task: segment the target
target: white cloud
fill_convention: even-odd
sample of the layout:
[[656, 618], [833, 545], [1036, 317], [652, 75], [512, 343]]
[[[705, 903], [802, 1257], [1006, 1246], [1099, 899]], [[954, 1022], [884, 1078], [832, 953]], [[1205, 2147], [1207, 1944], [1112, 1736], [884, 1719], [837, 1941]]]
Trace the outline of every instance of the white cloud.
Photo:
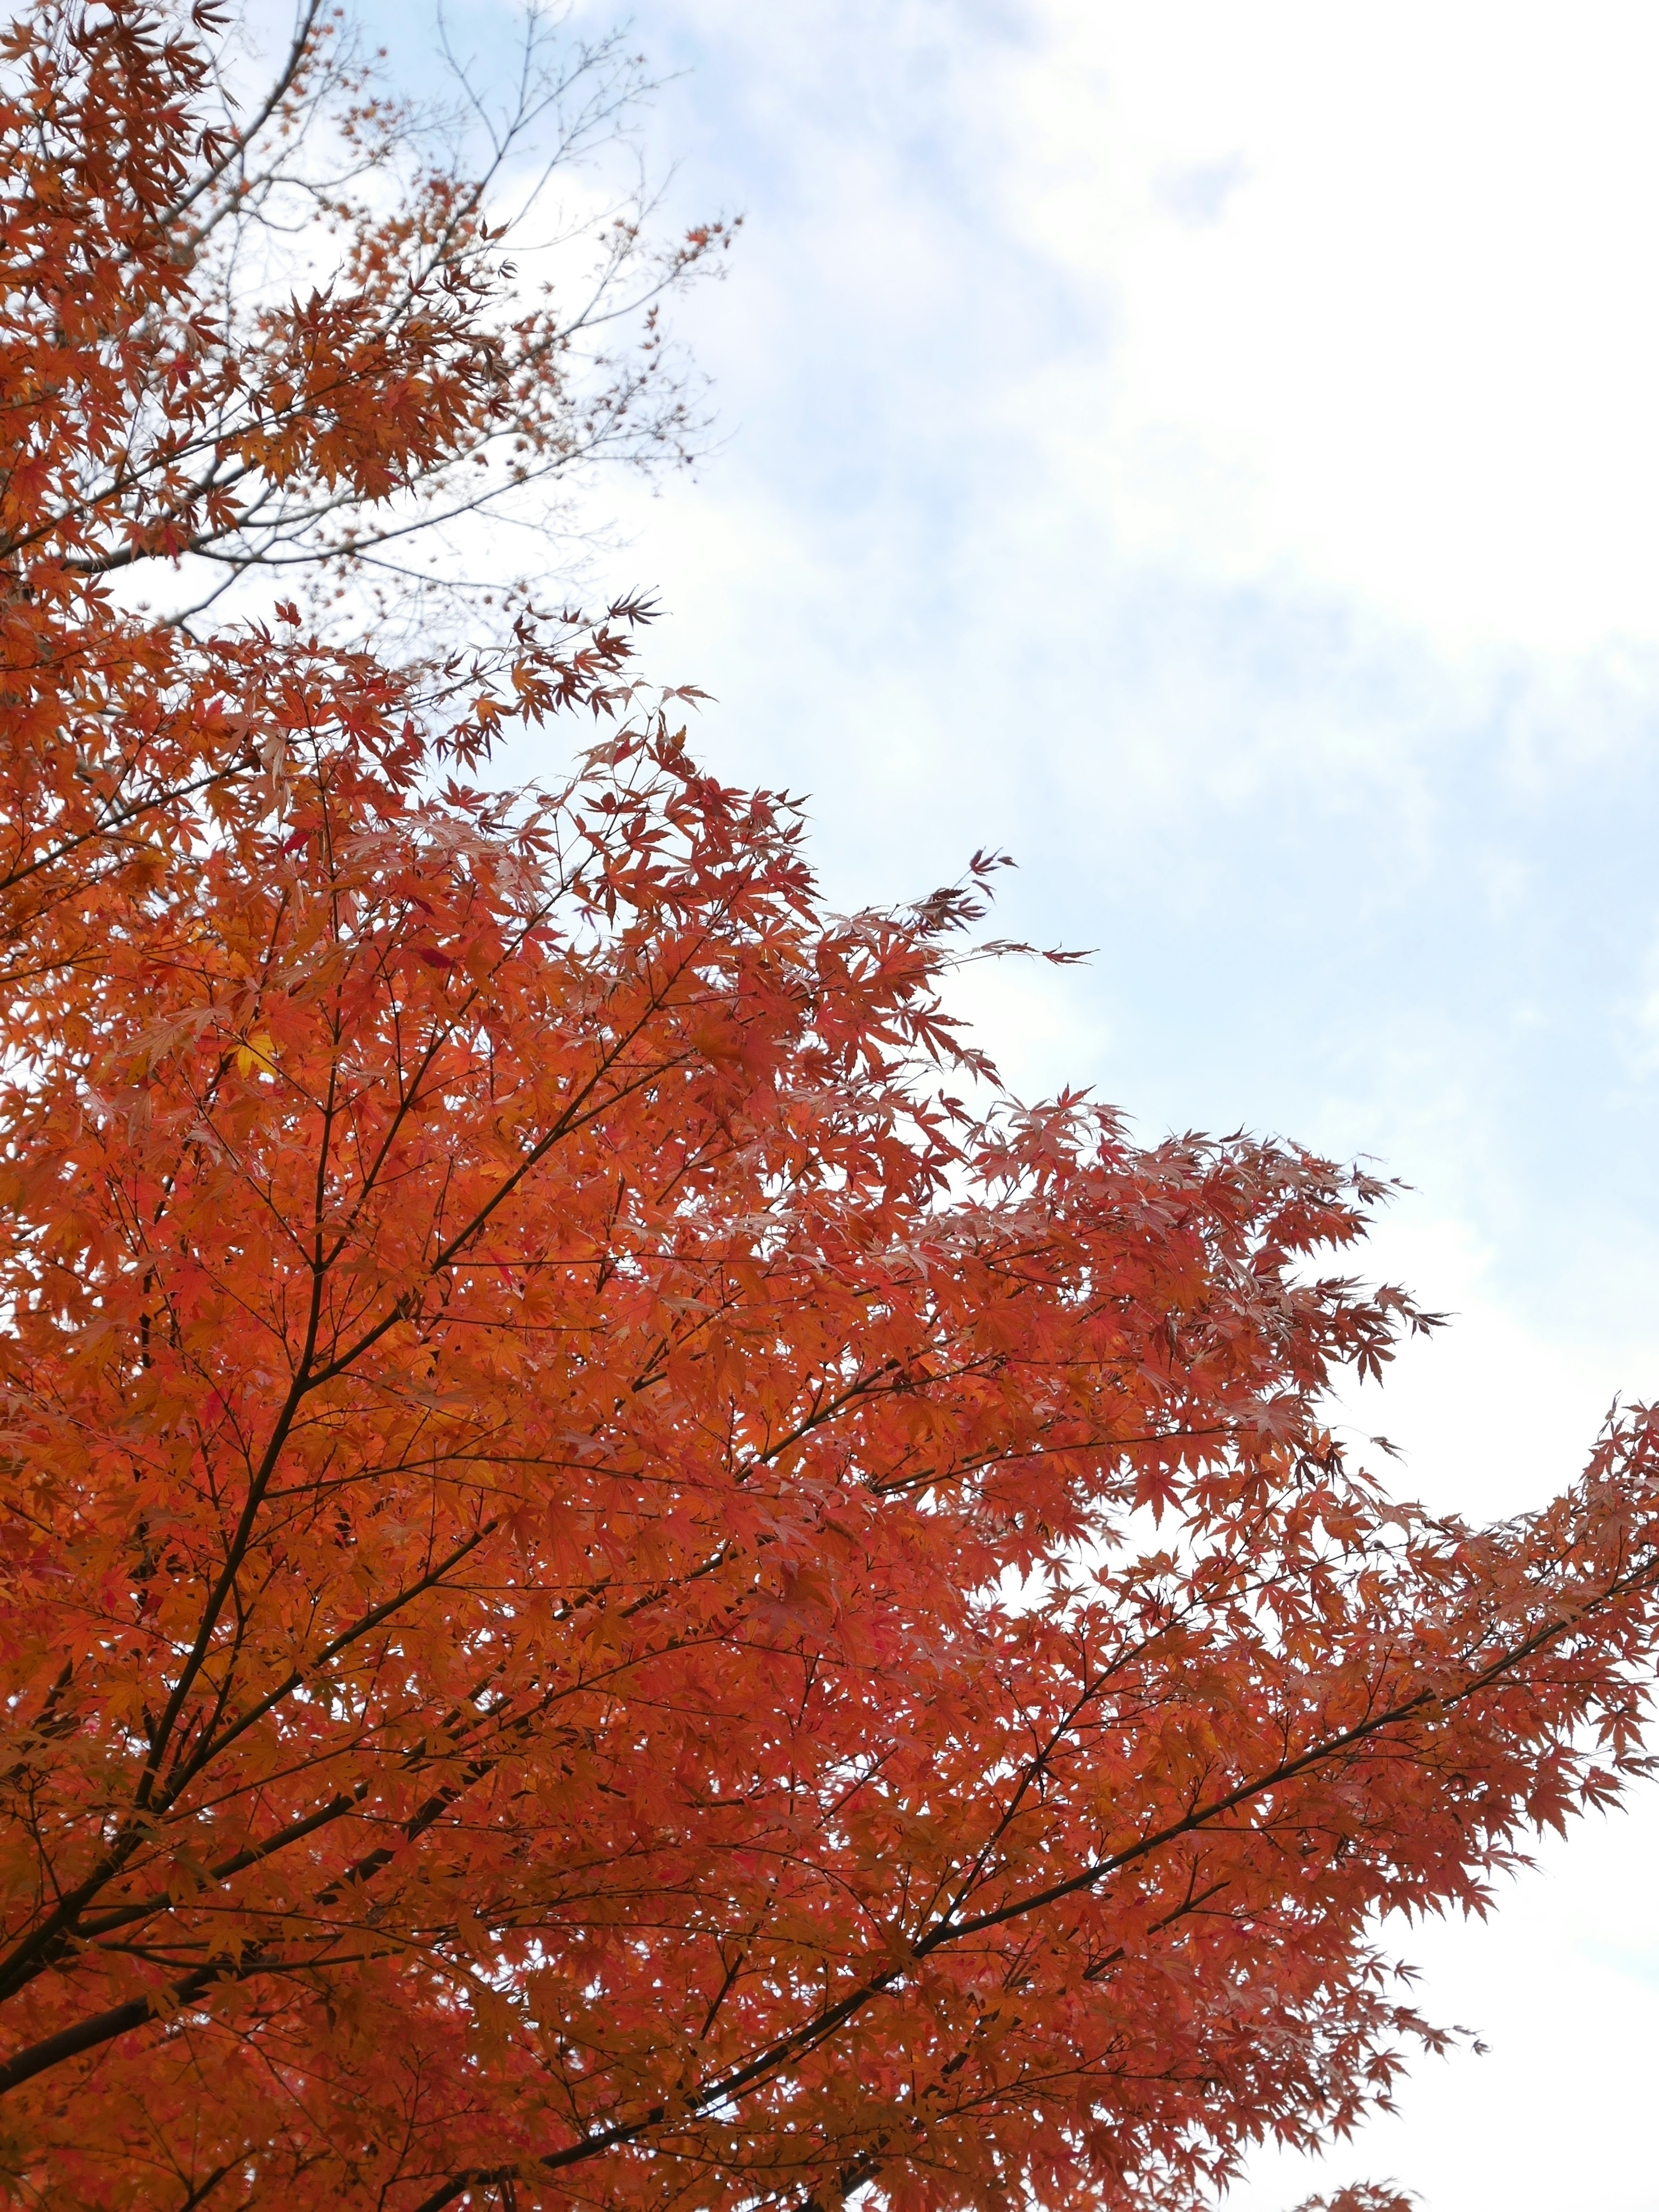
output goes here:
[[1151, 9], [1126, 0], [1048, 0], [1035, 11], [1046, 35], [1018, 76], [1018, 124], [1008, 132], [1006, 185], [1033, 246], [1060, 261], [1109, 308], [1115, 345], [1076, 376], [1068, 418], [1054, 426], [1075, 463], [1085, 447], [1126, 551], [1231, 580], [1279, 575], [1352, 594], [1439, 637], [1575, 650], [1618, 634], [1659, 635], [1659, 139], [1651, 128], [1659, 16], [1629, 0], [1591, 0], [1577, 8], [1414, 0], [1382, 10], [1319, 0], [1180, 0]]

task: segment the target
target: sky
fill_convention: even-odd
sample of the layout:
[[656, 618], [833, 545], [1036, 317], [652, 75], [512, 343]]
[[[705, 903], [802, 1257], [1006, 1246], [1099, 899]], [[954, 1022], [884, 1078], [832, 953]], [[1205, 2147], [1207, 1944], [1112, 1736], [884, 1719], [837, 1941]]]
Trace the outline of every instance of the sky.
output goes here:
[[[1524, 1509], [1571, 1480], [1613, 1395], [1659, 1394], [1659, 14], [1644, 4], [1319, 0], [640, 0], [632, 33], [666, 72], [647, 142], [678, 216], [744, 213], [730, 274], [678, 319], [714, 386], [720, 441], [696, 473], [653, 495], [623, 478], [603, 486], [616, 580], [658, 589], [653, 673], [714, 692], [693, 738], [716, 773], [808, 793], [818, 868], [837, 904], [926, 892], [985, 844], [1011, 851], [999, 931], [1094, 951], [1086, 967], [981, 971], [960, 1003], [1018, 1090], [1088, 1085], [1143, 1131], [1244, 1126], [1376, 1160], [1410, 1186], [1374, 1239], [1373, 1265], [1455, 1318], [1344, 1414], [1401, 1445], [1401, 1490], [1480, 1516]], [[1659, 2212], [1644, 2123], [1659, 2032], [1659, 1798], [1545, 1848], [1487, 1924], [1388, 1931], [1423, 1966], [1423, 2008], [1477, 2031], [1489, 2052], [1419, 2066], [1400, 2108], [1318, 2166], [1264, 2158], [1231, 2203], [1262, 2212], [1350, 2178], [1395, 2176], [1431, 2212]], [[514, 21], [507, 0], [450, 8], [458, 40], [487, 53]]]

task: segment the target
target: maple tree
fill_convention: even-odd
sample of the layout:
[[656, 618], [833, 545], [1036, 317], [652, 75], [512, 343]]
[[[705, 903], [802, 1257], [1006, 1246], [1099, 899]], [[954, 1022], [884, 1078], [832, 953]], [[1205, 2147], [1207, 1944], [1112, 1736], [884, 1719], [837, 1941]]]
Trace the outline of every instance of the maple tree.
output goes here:
[[[307, 397], [223, 410], [231, 351], [190, 225], [225, 143], [202, 122], [215, 22], [50, 0], [11, 33], [0, 126], [6, 322], [0, 335], [3, 1316], [4, 1826], [0, 1831], [0, 2169], [15, 2201], [61, 2207], [831, 2206], [1197, 2203], [1262, 2138], [1315, 2142], [1387, 2095], [1405, 2046], [1444, 2041], [1402, 1998], [1375, 1934], [1386, 1911], [1477, 1905], [1534, 1827], [1610, 1799], [1637, 1767], [1659, 1619], [1659, 1424], [1638, 1408], [1612, 1420], [1582, 1480], [1541, 1513], [1486, 1530], [1397, 1507], [1328, 1431], [1332, 1382], [1379, 1371], [1417, 1309], [1339, 1271], [1383, 1187], [1286, 1145], [1185, 1137], [1145, 1147], [1081, 1097], [1020, 1108], [944, 1011], [992, 862], [916, 906], [839, 918], [823, 910], [788, 802], [710, 779], [629, 666], [634, 604], [593, 624], [531, 622], [464, 665], [334, 641], [297, 605], [210, 631], [120, 608], [110, 563], [185, 559], [198, 530], [247, 546], [270, 485], [343, 486], [357, 547], [486, 427], [524, 363], [495, 346], [506, 278], [487, 272], [353, 352], [381, 262], [360, 240], [303, 335], [277, 317], [256, 372]], [[578, 710], [603, 726], [566, 784], [479, 788], [492, 747]]]
[[[692, 381], [659, 320], [667, 297], [716, 265], [735, 226], [713, 222], [659, 241], [645, 188], [605, 198], [584, 174], [627, 130], [651, 83], [617, 36], [574, 45], [532, 0], [517, 73], [504, 102], [453, 61], [459, 112], [421, 108], [389, 94], [345, 19], [323, 0], [301, 0], [292, 41], [269, 85], [239, 87], [217, 9], [196, 8], [194, 46], [157, 28], [165, 58], [141, 53], [132, 7], [111, 11], [122, 36], [88, 38], [83, 9], [40, 8], [11, 40], [8, 261], [10, 405], [27, 407], [26, 492], [6, 517], [4, 543], [15, 555], [56, 554], [73, 574], [118, 578], [161, 557], [187, 586], [173, 619], [204, 613], [252, 571], [286, 585], [382, 586], [373, 605], [381, 651], [394, 615], [431, 622], [434, 596], [523, 603], [501, 573], [501, 530], [513, 525], [542, 564], [559, 489], [605, 460], [650, 467], [690, 460], [702, 428]], [[468, 583], [465, 524], [483, 513], [492, 523], [489, 579]], [[575, 196], [563, 210], [546, 205], [562, 184]]]

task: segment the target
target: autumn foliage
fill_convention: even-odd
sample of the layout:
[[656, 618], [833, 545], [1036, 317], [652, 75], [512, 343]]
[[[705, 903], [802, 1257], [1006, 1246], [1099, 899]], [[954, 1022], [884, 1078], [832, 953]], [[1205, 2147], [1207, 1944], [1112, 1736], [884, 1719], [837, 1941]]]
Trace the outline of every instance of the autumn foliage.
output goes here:
[[[493, 345], [506, 282], [480, 260], [431, 315], [386, 316], [372, 294], [408, 236], [355, 244], [317, 307], [230, 370], [191, 229], [226, 150], [200, 122], [212, 22], [48, 1], [11, 35], [0, 119], [5, 294], [0, 345], [3, 1116], [3, 1829], [0, 1831], [0, 2159], [15, 2202], [64, 2208], [787, 2207], [1177, 2206], [1204, 2198], [1255, 2140], [1321, 2138], [1386, 2095], [1404, 2045], [1441, 2039], [1406, 2002], [1374, 1936], [1384, 1911], [1477, 1905], [1532, 1828], [1611, 1796], [1636, 1761], [1659, 1617], [1655, 1426], [1639, 1412], [1611, 1425], [1582, 1481], [1537, 1516], [1485, 1531], [1397, 1509], [1328, 1432], [1328, 1386], [1381, 1368], [1415, 1309], [1345, 1272], [1380, 1186], [1286, 1146], [1182, 1138], [1146, 1148], [1081, 1097], [1027, 1109], [1004, 1095], [943, 1011], [988, 864], [918, 906], [841, 918], [823, 911], [787, 801], [711, 780], [628, 671], [632, 605], [596, 625], [520, 623], [509, 647], [461, 665], [334, 644], [296, 604], [213, 633], [119, 610], [110, 565], [173, 559], [191, 532], [263, 559], [248, 520], [298, 487], [342, 486], [367, 519], [526, 398]], [[599, 739], [562, 786], [477, 788], [488, 756], [580, 711]]]

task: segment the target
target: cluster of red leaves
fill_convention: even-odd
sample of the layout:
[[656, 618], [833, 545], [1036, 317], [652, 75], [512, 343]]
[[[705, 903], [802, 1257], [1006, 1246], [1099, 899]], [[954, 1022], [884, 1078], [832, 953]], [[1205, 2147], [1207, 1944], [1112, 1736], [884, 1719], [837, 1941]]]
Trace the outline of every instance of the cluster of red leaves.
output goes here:
[[[614, 221], [594, 244], [599, 259], [575, 308], [515, 297], [503, 250], [512, 224], [489, 221], [489, 192], [545, 109], [566, 117], [553, 161], [576, 156], [634, 88], [609, 41], [580, 52], [562, 75], [543, 70], [532, 8], [520, 112], [500, 129], [482, 178], [421, 154], [417, 118], [375, 92], [322, 0], [304, 0], [294, 46], [267, 96], [245, 116], [229, 101], [204, 118], [216, 82], [204, 44], [222, 11], [200, 0], [186, 27], [134, 0], [40, 0], [0, 42], [0, 210], [7, 279], [0, 306], [7, 473], [0, 482], [0, 559], [27, 567], [36, 592], [58, 604], [76, 580], [156, 560], [191, 562], [208, 604], [250, 567], [361, 573], [372, 556], [397, 574], [411, 536], [602, 456], [684, 460], [695, 426], [657, 325], [661, 301], [729, 241], [730, 227], [708, 224], [654, 252], [635, 222]], [[638, 325], [633, 353], [593, 351], [600, 328]], [[319, 137], [332, 131], [338, 176], [318, 175]], [[587, 106], [564, 116], [574, 88], [590, 76]]]
[[[17, 2202], [83, 2208], [825, 2207], [861, 2190], [896, 2212], [1040, 2203], [1173, 2207], [1202, 2199], [1255, 2140], [1316, 2141], [1388, 2094], [1402, 2039], [1441, 2039], [1401, 2002], [1370, 1933], [1381, 1911], [1479, 1904], [1529, 1828], [1610, 1796], [1634, 1763], [1659, 1616], [1655, 1428], [1636, 1415], [1608, 1431], [1583, 1481], [1538, 1516], [1483, 1533], [1393, 1510], [1326, 1433], [1321, 1396], [1343, 1370], [1376, 1371], [1415, 1311], [1322, 1268], [1357, 1239], [1379, 1187], [1285, 1146], [1186, 1139], [1145, 1148], [1079, 1100], [971, 1118], [936, 1079], [961, 1054], [939, 993], [970, 897], [837, 920], [820, 908], [788, 806], [702, 776], [660, 719], [611, 738], [562, 792], [511, 799], [437, 781], [510, 720], [617, 702], [622, 640], [515, 644], [508, 679], [480, 694], [325, 648], [295, 620], [201, 642], [119, 618], [78, 573], [35, 457], [90, 434], [24, 344], [4, 356], [9, 555], [3, 571], [0, 1351], [4, 1827], [0, 1832], [0, 2161]], [[179, 285], [167, 146], [187, 133], [197, 49], [128, 9], [76, 19], [77, 38], [151, 104], [86, 112], [90, 160], [126, 160], [121, 283]]]

